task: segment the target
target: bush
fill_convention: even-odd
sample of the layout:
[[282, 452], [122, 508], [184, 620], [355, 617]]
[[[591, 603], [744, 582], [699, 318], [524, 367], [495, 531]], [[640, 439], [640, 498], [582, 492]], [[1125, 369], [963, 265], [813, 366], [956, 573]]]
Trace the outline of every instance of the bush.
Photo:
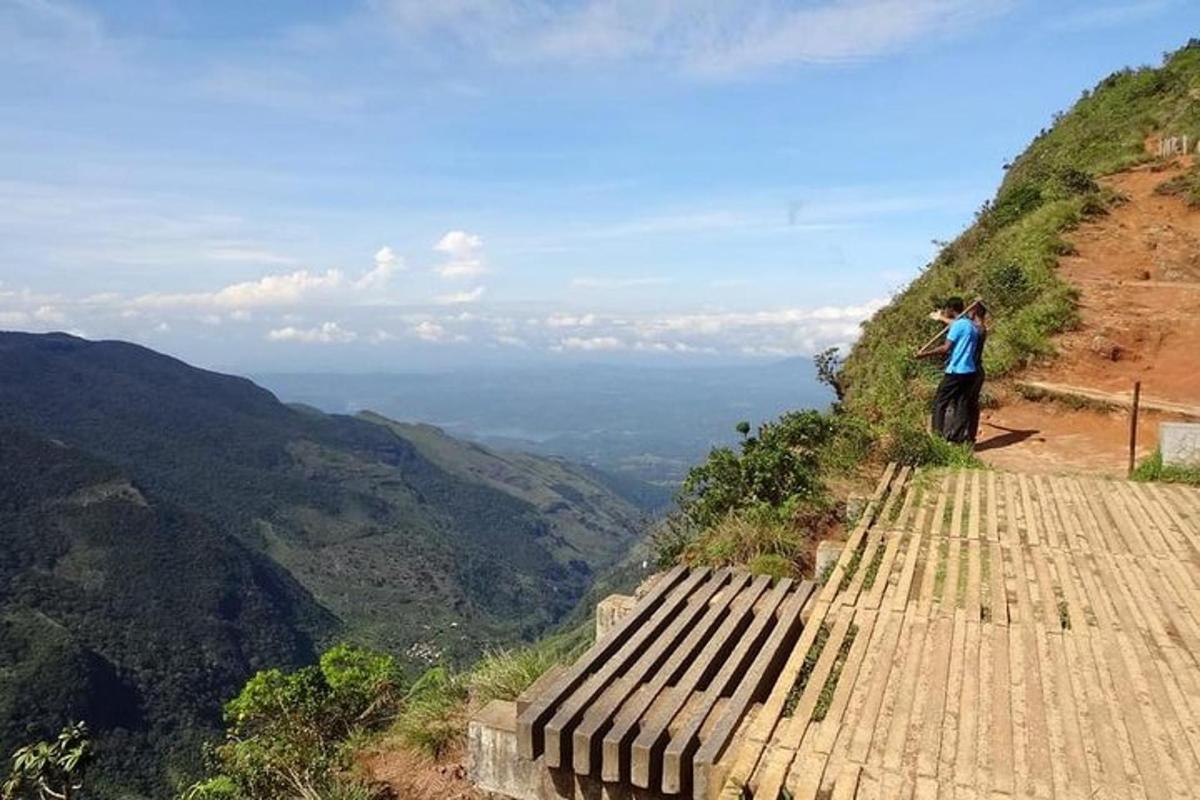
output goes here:
[[392, 657], [349, 645], [338, 645], [325, 653], [318, 664], [288, 673], [275, 669], [258, 672], [225, 707], [226, 738], [209, 752], [218, 774], [191, 787], [182, 796], [188, 800], [214, 800], [233, 797], [254, 800], [291, 796], [317, 799], [361, 790], [344, 774], [348, 764], [347, 742], [393, 716], [401, 693], [399, 672]]
[[689, 522], [701, 529], [711, 528], [733, 511], [763, 504], [778, 509], [786, 502], [822, 506], [826, 501], [826, 491], [821, 479], [821, 455], [823, 448], [834, 439], [835, 427], [829, 415], [810, 410], [785, 413], [777, 421], [761, 425], [756, 436], [745, 438], [740, 445], [740, 453], [728, 448], [715, 448], [704, 463], [690, 470], [684, 481], [679, 502], [680, 510]]
[[1190, 207], [1195, 208], [1200, 207], [1200, 168], [1194, 166], [1185, 173], [1178, 175], [1159, 185], [1155, 189], [1156, 194], [1171, 196], [1178, 196], [1184, 199]]
[[795, 563], [782, 555], [768, 553], [753, 558], [747, 565], [748, 571], [756, 575], [765, 575], [775, 579], [787, 577], [794, 577], [798, 575]]
[[48, 800], [53, 797], [68, 800], [77, 796], [84, 787], [84, 773], [93, 756], [86, 724], [79, 722], [65, 726], [54, 740], [38, 742], [18, 749], [12, 756], [10, 776], [0, 788], [0, 796], [7, 800]]
[[1142, 461], [1133, 472], [1131, 476], [1134, 481], [1176, 483], [1196, 486], [1200, 486], [1200, 467], [1188, 467], [1164, 465], [1161, 450], [1156, 450], [1153, 454]]
[[180, 795], [180, 800], [241, 800], [242, 795], [237, 784], [230, 778], [223, 775], [219, 776], [193, 784]]

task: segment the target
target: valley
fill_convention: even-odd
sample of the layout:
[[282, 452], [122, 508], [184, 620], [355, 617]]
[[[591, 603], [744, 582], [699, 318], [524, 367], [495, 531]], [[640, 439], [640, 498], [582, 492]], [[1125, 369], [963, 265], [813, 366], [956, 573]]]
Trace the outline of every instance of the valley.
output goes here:
[[17, 678], [0, 687], [0, 749], [7, 752], [32, 735], [45, 735], [67, 715], [91, 719], [108, 753], [123, 753], [124, 767], [108, 761], [102, 774], [151, 791], [169, 763], [195, 763], [201, 739], [216, 730], [220, 705], [257, 669], [302, 665], [331, 643], [345, 638], [394, 652], [414, 674], [433, 664], [469, 662], [489, 647], [535, 638], [566, 618], [598, 577], [625, 557], [670, 496], [661, 489], [559, 459], [499, 453], [452, 438], [434, 427], [399, 424], [377, 415], [342, 416], [286, 406], [246, 379], [201, 370], [139, 346], [67, 336], [0, 333], [0, 445], [4, 448], [0, 478], [0, 670]]

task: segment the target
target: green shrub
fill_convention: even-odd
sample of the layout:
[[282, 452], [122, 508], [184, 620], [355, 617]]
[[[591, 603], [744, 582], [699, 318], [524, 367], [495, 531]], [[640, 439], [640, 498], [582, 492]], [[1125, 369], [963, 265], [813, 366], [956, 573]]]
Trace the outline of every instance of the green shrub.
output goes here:
[[226, 738], [210, 750], [217, 775], [189, 788], [182, 797], [192, 800], [235, 797], [251, 800], [293, 796], [318, 799], [360, 790], [344, 776], [348, 763], [347, 743], [365, 731], [376, 729], [394, 715], [401, 696], [399, 671], [392, 657], [345, 644], [328, 649], [317, 664], [288, 673], [275, 668], [257, 673], [225, 707]]
[[1200, 169], [1194, 165], [1191, 169], [1160, 184], [1154, 189], [1157, 194], [1169, 196], [1178, 196], [1184, 199], [1190, 207], [1195, 208], [1200, 207]]
[[985, 266], [982, 278], [982, 296], [994, 299], [992, 305], [996, 307], [1002, 306], [1012, 308], [1019, 307], [1025, 304], [1034, 288], [1029, 278], [1019, 264], [1011, 262], [1001, 262]]
[[900, 464], [911, 465], [974, 467], [982, 464], [974, 455], [970, 445], [951, 443], [920, 428], [906, 427], [897, 427], [890, 432], [884, 449], [886, 459]]
[[1133, 480], [1147, 482], [1177, 483], [1195, 486], [1200, 486], [1200, 467], [1187, 467], [1168, 465], [1163, 464], [1161, 450], [1156, 450], [1153, 454], [1142, 461], [1136, 468], [1131, 476]]
[[229, 776], [221, 775], [193, 784], [180, 795], [180, 800], [239, 800], [243, 797], [236, 783]]
[[84, 775], [93, 755], [86, 724], [80, 722], [67, 725], [52, 741], [42, 741], [22, 747], [12, 754], [10, 775], [0, 788], [0, 796], [7, 800], [48, 800], [52, 798], [67, 800], [79, 796], [84, 787]]
[[693, 524], [702, 529], [714, 526], [731, 512], [763, 504], [777, 509], [787, 502], [799, 502], [817, 506], [826, 502], [826, 491], [821, 476], [821, 456], [823, 449], [835, 437], [835, 426], [831, 416], [817, 411], [808, 410], [785, 413], [777, 421], [760, 425], [756, 436], [745, 438], [740, 445], [740, 453], [728, 448], [715, 448], [704, 463], [690, 470], [684, 481], [679, 501], [680, 511]]

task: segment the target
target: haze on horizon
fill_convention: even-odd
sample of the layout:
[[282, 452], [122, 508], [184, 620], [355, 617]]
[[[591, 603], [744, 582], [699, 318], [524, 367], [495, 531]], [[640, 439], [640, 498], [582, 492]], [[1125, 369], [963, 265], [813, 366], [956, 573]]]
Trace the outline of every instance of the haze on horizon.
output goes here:
[[993, 192], [1006, 160], [1114, 65], [1153, 63], [1196, 31], [1200, 7], [1182, 0], [1037, 3], [1030, 0], [754, 0], [739, 4], [707, 0], [455, 0], [368, 0], [356, 3], [0, 0], [0, 329], [53, 330], [135, 341], [203, 365], [239, 371], [382, 371], [585, 362], [715, 364], [803, 355], [854, 339], [858, 324], [929, 261], [936, 239], [950, 239]]

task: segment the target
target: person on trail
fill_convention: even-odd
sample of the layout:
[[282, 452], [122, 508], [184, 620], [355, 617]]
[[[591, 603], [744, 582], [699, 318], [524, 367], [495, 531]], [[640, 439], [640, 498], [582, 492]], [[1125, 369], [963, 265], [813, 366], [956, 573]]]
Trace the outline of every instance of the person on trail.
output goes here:
[[964, 305], [962, 298], [954, 297], [947, 300], [944, 310], [955, 317], [947, 332], [945, 341], [936, 347], [917, 353], [917, 358], [947, 357], [942, 380], [934, 397], [932, 413], [932, 428], [935, 433], [952, 442], [960, 443], [967, 440], [969, 435], [969, 409], [968, 400], [977, 380], [980, 331], [973, 318], [963, 315]]
[[977, 442], [981, 413], [981, 392], [986, 379], [983, 358], [983, 353], [987, 337], [987, 308], [981, 301], [977, 301], [968, 312], [968, 316], [976, 327], [979, 336], [976, 347], [975, 358], [976, 369], [973, 381], [967, 396], [967, 440], [973, 444]]

